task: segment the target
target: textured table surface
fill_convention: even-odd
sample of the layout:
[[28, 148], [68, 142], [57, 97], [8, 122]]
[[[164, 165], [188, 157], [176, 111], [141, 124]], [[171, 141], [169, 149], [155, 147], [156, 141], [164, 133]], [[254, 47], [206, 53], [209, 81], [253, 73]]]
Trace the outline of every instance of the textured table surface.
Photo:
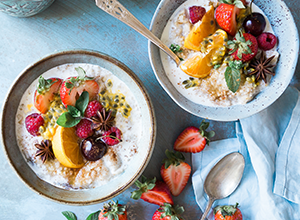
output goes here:
[[[0, 103], [2, 107], [5, 95], [13, 81], [25, 67], [50, 53], [67, 49], [81, 48], [99, 51], [116, 58], [133, 70], [142, 81], [149, 93], [155, 108], [157, 123], [157, 138], [153, 155], [149, 164], [144, 172], [144, 176], [151, 177], [156, 176], [160, 178], [159, 172], [165, 149], [171, 149], [178, 134], [186, 127], [191, 125], [198, 126], [202, 119], [185, 112], [172, 101], [160, 86], [155, 77], [151, 68], [147, 52], [148, 41], [129, 27], [102, 11], [96, 7], [93, 0], [86, 1], [74, 0], [56, 0], [50, 7], [43, 12], [35, 16], [27, 18], [17, 18], [1, 13], [0, 18]], [[84, 219], [90, 214], [102, 208], [102, 204], [86, 206], [72, 206], [59, 204], [39, 196], [24, 185], [19, 179], [6, 160], [2, 149], [0, 152], [0, 220], [18, 219], [29, 220], [65, 219], [61, 212], [67, 210], [75, 212], [79, 220]], [[129, 206], [129, 219], [134, 220], [151, 219], [152, 215], [158, 206], [130, 199], [130, 193], [135, 189], [132, 187], [117, 197], [120, 202]], [[149, 1], [145, 0], [119, 0], [122, 4], [146, 26], [149, 27], [154, 12], [160, 0]], [[184, 218], [192, 220], [199, 219], [201, 213], [195, 201], [191, 181], [189, 181], [188, 185], [180, 196], [175, 198], [175, 203], [185, 207]], [[211, 121], [211, 127], [217, 134], [213, 140], [234, 136], [234, 122], [219, 122]], [[285, 0], [293, 15], [299, 30], [300, 22], [300, 5], [297, 0]], [[291, 84], [300, 89], [300, 68], [299, 62]], [[187, 162], [191, 164], [190, 155], [186, 153]]]

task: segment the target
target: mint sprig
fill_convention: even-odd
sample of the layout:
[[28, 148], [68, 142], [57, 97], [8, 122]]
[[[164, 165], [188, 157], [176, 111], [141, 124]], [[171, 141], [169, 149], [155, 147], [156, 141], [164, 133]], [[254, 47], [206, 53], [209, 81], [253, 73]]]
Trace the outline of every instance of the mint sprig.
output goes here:
[[77, 218], [75, 214], [73, 212], [69, 211], [63, 211], [62, 214], [69, 220], [77, 220]]
[[225, 78], [228, 89], [234, 93], [237, 91], [240, 85], [241, 77], [241, 69], [242, 69], [244, 65], [242, 61], [240, 59], [239, 61], [235, 60], [233, 61], [229, 61], [229, 66], [226, 68], [225, 73]]
[[99, 211], [92, 213], [88, 216], [86, 220], [98, 220], [99, 216], [99, 215], [101, 211], [99, 209]]
[[89, 93], [86, 91], [84, 91], [80, 96], [76, 102], [75, 105], [75, 107], [70, 105], [67, 106], [67, 110], [69, 111], [63, 113], [57, 120], [56, 122], [59, 126], [66, 127], [72, 127], [78, 124], [84, 117], [84, 113], [87, 107], [89, 100]]

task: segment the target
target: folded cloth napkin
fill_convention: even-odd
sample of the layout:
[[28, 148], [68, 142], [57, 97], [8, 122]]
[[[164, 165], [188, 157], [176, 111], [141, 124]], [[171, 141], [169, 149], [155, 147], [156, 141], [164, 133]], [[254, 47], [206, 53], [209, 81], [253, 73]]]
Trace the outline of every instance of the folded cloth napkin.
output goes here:
[[[289, 87], [279, 99], [269, 107], [261, 112], [240, 121], [236, 122], [236, 138], [233, 138], [212, 142], [202, 152], [192, 155], [192, 161], [193, 171], [192, 182], [196, 200], [202, 211], [204, 211], [208, 202], [208, 198], [204, 191], [203, 187], [206, 176], [212, 167], [222, 158], [226, 155], [232, 152], [239, 152], [244, 156], [246, 165], [241, 183], [232, 195], [224, 199], [216, 201], [213, 206], [230, 204], [234, 205], [237, 201], [243, 214], [243, 220], [293, 220], [300, 219], [300, 161], [299, 157], [300, 153], [300, 95], [297, 89]], [[213, 219], [213, 214], [211, 211], [207, 219]]]

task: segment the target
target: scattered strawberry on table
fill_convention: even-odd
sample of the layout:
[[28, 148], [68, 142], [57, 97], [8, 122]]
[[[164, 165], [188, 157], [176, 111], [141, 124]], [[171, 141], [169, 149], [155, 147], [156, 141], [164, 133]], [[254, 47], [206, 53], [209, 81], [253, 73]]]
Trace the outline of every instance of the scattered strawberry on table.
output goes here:
[[191, 166], [185, 162], [184, 161], [185, 159], [182, 153], [178, 152], [172, 152], [168, 150], [166, 150], [165, 154], [166, 152], [167, 159], [164, 159], [163, 164], [160, 171], [162, 177], [164, 181], [168, 186], [173, 196], [178, 196], [186, 186], [190, 176], [191, 170]]
[[170, 204], [166, 203], [164, 205], [160, 206], [161, 207], [157, 209], [153, 215], [152, 220], [183, 220], [183, 219], [180, 215], [184, 212], [184, 208], [182, 206], [178, 206], [178, 205], [174, 207]]
[[186, 128], [177, 138], [174, 144], [174, 150], [182, 152], [191, 153], [196, 153], [200, 152], [205, 148], [206, 144], [209, 145], [210, 138], [211, 138], [215, 135], [215, 131], [211, 131], [207, 132], [206, 130], [209, 126], [209, 122], [205, 122], [205, 120], [204, 119], [201, 123], [199, 128], [192, 126]]
[[214, 208], [214, 219], [217, 220], [241, 220], [243, 219], [242, 214], [239, 208], [238, 207], [238, 203], [235, 204], [237, 205], [232, 205], [218, 206]]
[[137, 180], [134, 184], [139, 188], [131, 193], [131, 198], [136, 200], [141, 199], [147, 202], [158, 205], [162, 205], [165, 203], [174, 204], [170, 191], [166, 183], [162, 181], [158, 180], [157, 181], [155, 177], [152, 179], [148, 179], [144, 176], [141, 176], [141, 181]]

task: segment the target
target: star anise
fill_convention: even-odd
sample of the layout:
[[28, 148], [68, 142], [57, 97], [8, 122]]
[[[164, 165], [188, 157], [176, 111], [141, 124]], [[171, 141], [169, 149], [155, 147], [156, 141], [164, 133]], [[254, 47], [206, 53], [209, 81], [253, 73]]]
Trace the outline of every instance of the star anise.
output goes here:
[[254, 69], [253, 71], [248, 74], [251, 75], [255, 75], [255, 80], [256, 82], [261, 79], [263, 79], [266, 84], [267, 82], [267, 74], [274, 76], [276, 74], [270, 70], [270, 69], [274, 67], [276, 65], [271, 65], [270, 63], [273, 59], [276, 56], [269, 57], [267, 60], [264, 52], [261, 52], [260, 58], [254, 58], [252, 62], [250, 63], [250, 67]]
[[94, 130], [98, 130], [105, 131], [109, 130], [113, 125], [114, 121], [114, 117], [112, 116], [112, 112], [110, 111], [108, 112], [107, 113], [103, 107], [101, 111], [97, 111], [97, 115], [91, 118], [92, 122], [91, 128]]
[[35, 147], [39, 150], [37, 150], [35, 155], [36, 157], [40, 156], [43, 163], [49, 159], [53, 159], [55, 158], [52, 148], [52, 144], [50, 140], [44, 140], [40, 143], [42, 144], [35, 144]]

